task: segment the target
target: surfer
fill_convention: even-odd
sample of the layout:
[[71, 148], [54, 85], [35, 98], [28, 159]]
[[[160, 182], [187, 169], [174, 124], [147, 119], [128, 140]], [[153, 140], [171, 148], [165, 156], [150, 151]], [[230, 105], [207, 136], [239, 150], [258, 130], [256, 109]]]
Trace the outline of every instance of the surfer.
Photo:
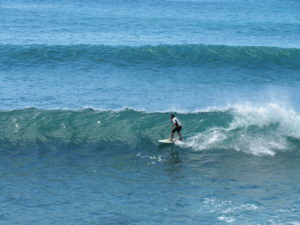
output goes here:
[[179, 136], [179, 140], [183, 140], [182, 136], [180, 132], [182, 128], [182, 125], [178, 118], [174, 116], [176, 115], [172, 114], [171, 115], [170, 117], [173, 124], [172, 123], [171, 134], [170, 141], [173, 141], [174, 133], [177, 132]]

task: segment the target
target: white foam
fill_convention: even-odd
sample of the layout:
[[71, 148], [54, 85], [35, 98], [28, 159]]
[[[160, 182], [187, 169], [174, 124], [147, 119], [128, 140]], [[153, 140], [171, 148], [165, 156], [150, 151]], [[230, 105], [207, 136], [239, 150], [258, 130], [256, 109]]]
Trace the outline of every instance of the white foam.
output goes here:
[[257, 155], [268, 155], [272, 156], [276, 154], [276, 151], [287, 149], [287, 142], [286, 137], [291, 137], [300, 138], [300, 115], [292, 109], [284, 107], [276, 103], [270, 103], [263, 106], [255, 105], [248, 103], [237, 105], [231, 106], [232, 111], [234, 118], [228, 127], [214, 127], [210, 128], [205, 131], [188, 138], [186, 142], [180, 145], [187, 147], [190, 147], [196, 150], [203, 150], [215, 148], [228, 149], [233, 149]]
[[235, 220], [235, 218], [231, 217], [220, 216], [219, 218], [218, 216], [218, 219], [227, 223], [233, 223]]
[[204, 198], [199, 207], [199, 212], [208, 211], [216, 216], [217, 219], [224, 222], [225, 223], [234, 223], [238, 222], [238, 220], [242, 219], [242, 215], [246, 213], [247, 212], [253, 212], [259, 210], [259, 207], [254, 204], [237, 204], [236, 202], [229, 200], [230, 201], [227, 200]]

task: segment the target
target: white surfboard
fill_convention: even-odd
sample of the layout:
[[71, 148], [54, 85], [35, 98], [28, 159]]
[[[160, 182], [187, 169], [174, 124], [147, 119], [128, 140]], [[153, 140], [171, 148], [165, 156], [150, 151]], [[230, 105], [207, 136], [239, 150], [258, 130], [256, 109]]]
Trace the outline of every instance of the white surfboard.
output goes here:
[[166, 139], [158, 140], [159, 143], [166, 144], [173, 144], [178, 141], [180, 141], [180, 140], [176, 138], [177, 139], [173, 139], [173, 141], [171, 141], [168, 139]]
[[176, 141], [175, 140], [171, 141], [168, 139], [161, 139], [163, 140], [158, 140], [159, 143], [168, 144], [172, 144]]

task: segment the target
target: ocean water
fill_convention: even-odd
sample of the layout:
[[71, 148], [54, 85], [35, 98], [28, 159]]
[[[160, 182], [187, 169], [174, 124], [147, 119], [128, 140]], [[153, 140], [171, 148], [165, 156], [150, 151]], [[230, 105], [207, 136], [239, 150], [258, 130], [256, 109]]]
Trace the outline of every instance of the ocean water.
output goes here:
[[[225, 224], [300, 224], [300, 16], [300, 2], [295, 0], [102, 0], [44, 0], [0, 0], [0, 158], [0, 224], [120, 224], [170, 224], [174, 225]], [[167, 138], [170, 132], [170, 113], [175, 113], [182, 122], [185, 141], [171, 146], [159, 145], [157, 140]]]

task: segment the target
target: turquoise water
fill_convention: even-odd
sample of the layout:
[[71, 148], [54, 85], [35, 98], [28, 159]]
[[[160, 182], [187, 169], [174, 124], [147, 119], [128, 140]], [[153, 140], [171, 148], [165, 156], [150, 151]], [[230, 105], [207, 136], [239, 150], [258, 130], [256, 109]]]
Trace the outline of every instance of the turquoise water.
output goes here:
[[[300, 78], [300, 1], [258, 0], [168, 0], [58, 1], [54, 0], [40, 1], [25, 0], [11, 1], [1, 0], [0, 6], [0, 156], [2, 160], [0, 171], [1, 208], [0, 222], [6, 224], [300, 224], [299, 182], [300, 114]], [[170, 131], [169, 113], [176, 113], [183, 124], [185, 142], [170, 146], [158, 145], [157, 140], [167, 138]]]

